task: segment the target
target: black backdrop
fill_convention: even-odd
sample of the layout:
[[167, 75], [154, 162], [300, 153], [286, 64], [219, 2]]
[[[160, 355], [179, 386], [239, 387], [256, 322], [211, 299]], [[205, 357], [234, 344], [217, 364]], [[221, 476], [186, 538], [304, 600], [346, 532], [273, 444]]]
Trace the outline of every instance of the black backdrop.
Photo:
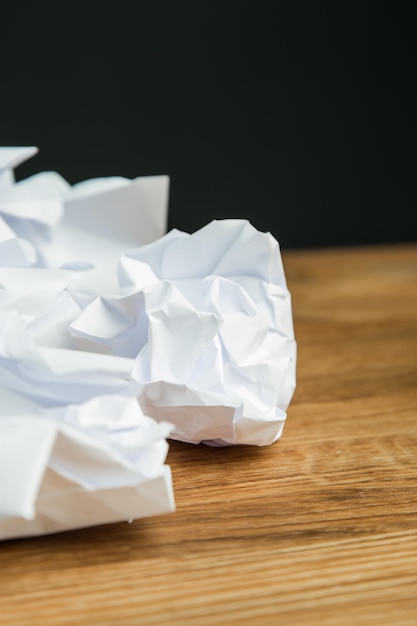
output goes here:
[[381, 2], [332, 0], [232, 1], [172, 1], [24, 2], [3, 0], [1, 4], [0, 145], [39, 145], [40, 155], [18, 169], [19, 178], [44, 169], [55, 169], [73, 183], [86, 178], [107, 175], [134, 176], [165, 173], [171, 175], [170, 226], [192, 231], [214, 218], [245, 217], [262, 230], [270, 230], [286, 247], [416, 240], [415, 113], [416, 1]]

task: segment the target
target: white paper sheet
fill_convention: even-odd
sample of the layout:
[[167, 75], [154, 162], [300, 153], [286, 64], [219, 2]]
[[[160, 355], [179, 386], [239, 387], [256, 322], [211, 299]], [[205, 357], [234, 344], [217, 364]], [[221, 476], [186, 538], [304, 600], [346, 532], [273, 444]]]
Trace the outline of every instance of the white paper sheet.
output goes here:
[[296, 351], [289, 294], [277, 241], [270, 234], [259, 232], [245, 220], [218, 220], [191, 235], [175, 230], [165, 235], [168, 185], [167, 177], [95, 179], [72, 187], [55, 172], [42, 173], [15, 184], [11, 168], [35, 151], [30, 148], [0, 150], [0, 538], [42, 533], [138, 517], [174, 510], [170, 470], [164, 465], [167, 436], [187, 442], [219, 446], [241, 444], [265, 446], [280, 438], [295, 385]]
[[[16, 238], [30, 243], [36, 254], [35, 265], [39, 267], [80, 269], [93, 268], [86, 278], [87, 287], [98, 293], [113, 292], [117, 287], [116, 268], [120, 256], [126, 248], [149, 243], [166, 233], [167, 221], [169, 181], [167, 176], [140, 177], [133, 180], [120, 177], [110, 177], [85, 181], [71, 187], [57, 172], [42, 172], [16, 183], [10, 173], [12, 166], [21, 162], [36, 152], [36, 148], [1, 148], [0, 153], [0, 181], [3, 171], [4, 183], [0, 188], [0, 216], [7, 224]], [[1, 227], [0, 223], [0, 256], [1, 252]]]
[[290, 295], [287, 288], [278, 244], [270, 234], [260, 233], [245, 220], [225, 220], [213, 222], [192, 235], [174, 231], [152, 244], [128, 251], [122, 256], [119, 268], [121, 295], [103, 296], [92, 301], [69, 326], [71, 334], [77, 345], [105, 353], [135, 359], [131, 377], [140, 384], [140, 402], [146, 413], [157, 419], [168, 419], [176, 425], [172, 438], [197, 443], [203, 441], [211, 445], [247, 444], [268, 445], [281, 435], [287, 408], [295, 387], [296, 347], [293, 331]]
[[12, 185], [14, 181], [14, 174], [13, 170], [22, 162], [35, 155], [39, 150], [35, 147], [0, 147], [0, 187]]
[[0, 387], [0, 539], [41, 534], [165, 513], [174, 510], [174, 504], [170, 471], [164, 463], [168, 447], [165, 439], [172, 428], [167, 424], [157, 424], [151, 419], [144, 416], [136, 400], [119, 396], [98, 396], [84, 404], [45, 411]]
[[167, 177], [154, 177], [130, 181], [123, 179], [92, 180], [73, 187], [55, 172], [42, 173], [15, 184], [12, 168], [36, 152], [35, 148], [0, 148], [0, 539], [40, 534], [93, 525], [125, 520], [173, 511], [174, 503], [170, 468], [164, 464], [168, 448], [166, 439], [173, 427], [167, 423], [158, 423], [144, 415], [137, 401], [138, 383], [131, 378], [134, 359], [77, 350], [68, 330], [69, 325], [102, 290], [117, 288], [116, 270], [120, 254], [127, 246], [147, 243], [165, 233], [168, 183]]

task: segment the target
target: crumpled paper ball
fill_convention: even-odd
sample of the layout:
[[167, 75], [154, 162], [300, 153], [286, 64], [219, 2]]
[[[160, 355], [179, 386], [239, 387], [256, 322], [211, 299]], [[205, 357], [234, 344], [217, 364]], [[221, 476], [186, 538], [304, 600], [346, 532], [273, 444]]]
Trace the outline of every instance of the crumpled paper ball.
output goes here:
[[122, 256], [119, 266], [120, 295], [101, 296], [92, 301], [69, 326], [72, 339], [82, 348], [134, 359], [131, 377], [140, 384], [139, 400], [146, 413], [158, 420], [169, 420], [176, 426], [170, 437], [183, 441], [213, 445], [249, 444], [268, 445], [280, 437], [286, 416], [285, 412], [295, 389], [296, 347], [293, 330], [290, 293], [287, 288], [278, 243], [271, 235], [259, 232], [245, 220], [222, 220], [213, 222], [191, 235], [175, 230], [151, 244], [129, 250]]

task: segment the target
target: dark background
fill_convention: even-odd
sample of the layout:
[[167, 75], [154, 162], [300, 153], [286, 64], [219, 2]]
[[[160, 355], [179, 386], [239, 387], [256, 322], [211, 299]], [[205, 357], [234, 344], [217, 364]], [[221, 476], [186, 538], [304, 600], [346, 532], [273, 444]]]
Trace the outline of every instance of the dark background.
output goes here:
[[55, 169], [72, 183], [91, 177], [110, 175], [134, 176], [165, 173], [171, 176], [170, 226], [192, 231], [214, 218], [245, 217], [261, 230], [269, 230], [287, 247], [416, 240], [416, 90], [415, 86], [416, 40], [416, 2], [327, 1], [175, 1], [25, 2], [3, 0], [1, 4], [0, 145], [38, 145], [41, 153], [18, 170], [18, 178], [46, 169]]

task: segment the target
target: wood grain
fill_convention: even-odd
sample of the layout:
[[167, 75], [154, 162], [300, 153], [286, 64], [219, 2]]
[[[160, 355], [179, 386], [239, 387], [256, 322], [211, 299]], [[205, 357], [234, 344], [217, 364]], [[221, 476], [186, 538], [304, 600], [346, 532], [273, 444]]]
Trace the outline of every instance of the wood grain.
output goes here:
[[172, 443], [169, 458], [173, 473], [177, 505], [176, 514], [134, 522], [0, 544], [0, 624], [39, 625], [89, 624], [112, 625], [157, 624], [184, 625], [241, 624], [341, 625], [417, 625], [417, 245], [289, 252], [283, 257], [293, 301], [296, 333], [299, 347], [298, 386], [282, 439], [270, 448], [213, 449]]

